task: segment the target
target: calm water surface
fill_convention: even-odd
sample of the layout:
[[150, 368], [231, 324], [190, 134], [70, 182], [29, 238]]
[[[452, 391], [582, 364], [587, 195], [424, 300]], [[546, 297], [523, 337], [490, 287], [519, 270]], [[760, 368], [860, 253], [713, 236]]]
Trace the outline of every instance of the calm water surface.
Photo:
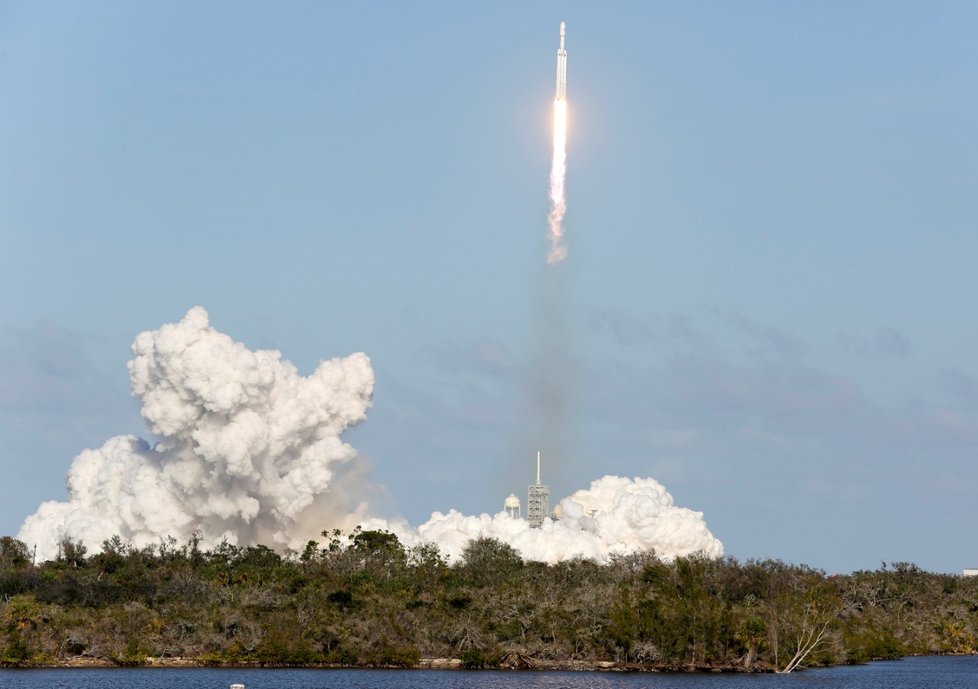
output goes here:
[[234, 682], [246, 683], [247, 689], [502, 689], [512, 687], [535, 689], [840, 689], [978, 689], [978, 657], [923, 657], [858, 666], [800, 671], [787, 676], [778, 675], [528, 672], [493, 671], [363, 670], [200, 669], [180, 668], [152, 669], [64, 669], [0, 670], [0, 689], [226, 689]]

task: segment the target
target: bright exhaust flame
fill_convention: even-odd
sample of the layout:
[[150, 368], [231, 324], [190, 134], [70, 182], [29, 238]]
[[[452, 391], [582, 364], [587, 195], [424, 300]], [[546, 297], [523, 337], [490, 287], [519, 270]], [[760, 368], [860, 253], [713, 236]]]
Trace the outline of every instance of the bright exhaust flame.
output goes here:
[[559, 263], [567, 256], [567, 250], [563, 243], [564, 230], [563, 221], [566, 209], [565, 184], [566, 164], [567, 104], [566, 100], [558, 98], [554, 100], [553, 156], [550, 177], [550, 190], [551, 208], [549, 214], [549, 230], [550, 250], [548, 256], [548, 263], [552, 265]]

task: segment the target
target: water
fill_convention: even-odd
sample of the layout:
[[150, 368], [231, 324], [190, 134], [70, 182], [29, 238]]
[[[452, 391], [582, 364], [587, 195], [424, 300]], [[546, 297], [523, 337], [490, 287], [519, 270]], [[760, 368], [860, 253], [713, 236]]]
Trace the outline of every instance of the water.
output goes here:
[[978, 686], [978, 657], [922, 657], [864, 665], [800, 671], [790, 675], [682, 674], [586, 672], [539, 672], [423, 670], [221, 669], [200, 668], [66, 669], [0, 670], [0, 689], [227, 689], [231, 683], [242, 682], [249, 689], [508, 689], [514, 687], [533, 689], [930, 689], [973, 689]]

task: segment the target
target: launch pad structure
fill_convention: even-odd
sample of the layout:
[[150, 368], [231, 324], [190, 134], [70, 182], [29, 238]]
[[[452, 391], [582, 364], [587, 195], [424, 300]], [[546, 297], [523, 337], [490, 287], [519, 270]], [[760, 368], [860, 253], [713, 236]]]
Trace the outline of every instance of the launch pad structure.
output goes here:
[[537, 466], [536, 483], [528, 486], [527, 519], [531, 528], [538, 528], [542, 526], [544, 519], [549, 515], [549, 501], [550, 493], [549, 486], [541, 484], [540, 477], [540, 453], [538, 450], [537, 455]]

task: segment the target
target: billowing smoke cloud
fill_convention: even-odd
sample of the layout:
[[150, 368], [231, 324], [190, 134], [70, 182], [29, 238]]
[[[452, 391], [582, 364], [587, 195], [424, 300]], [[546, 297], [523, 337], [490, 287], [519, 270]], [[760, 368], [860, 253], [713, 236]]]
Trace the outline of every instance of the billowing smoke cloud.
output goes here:
[[161, 439], [154, 445], [133, 436], [114, 437], [97, 450], [86, 450], [74, 459], [67, 477], [69, 501], [44, 503], [23, 525], [17, 538], [36, 547], [40, 559], [54, 558], [61, 536], [80, 538], [91, 547], [116, 534], [140, 547], [169, 535], [185, 541], [198, 529], [208, 545], [225, 538], [235, 544], [298, 545], [327, 526], [353, 527], [366, 508], [352, 501], [348, 485], [361, 473], [355, 449], [339, 440], [340, 432], [365, 418], [374, 387], [374, 373], [364, 353], [322, 362], [310, 376], [304, 378], [276, 351], [251, 351], [210, 327], [205, 309], [192, 308], [180, 322], [138, 335], [131, 348], [135, 356], [129, 363], [132, 388], [150, 431]]
[[551, 563], [578, 557], [606, 561], [610, 555], [654, 550], [659, 557], [669, 560], [697, 552], [716, 558], [723, 555], [723, 545], [709, 531], [701, 513], [674, 506], [671, 495], [655, 479], [606, 476], [592, 482], [589, 489], [578, 491], [561, 501], [555, 511], [559, 517], [556, 521], [547, 519], [541, 528], [531, 528], [525, 519], [515, 519], [502, 512], [495, 515], [466, 516], [453, 509], [446, 514], [436, 512], [428, 522], [413, 530], [402, 523], [392, 524], [376, 520], [366, 525], [372, 528], [386, 528], [394, 532], [406, 543], [432, 542], [445, 554], [457, 559], [469, 539], [484, 537], [497, 538], [513, 546], [527, 559]]
[[466, 516], [456, 511], [436, 514], [416, 530], [402, 520], [390, 522], [371, 515], [368, 497], [373, 493], [364, 463], [353, 448], [340, 440], [341, 432], [365, 418], [374, 387], [374, 373], [364, 353], [322, 362], [309, 377], [304, 377], [276, 351], [251, 351], [210, 327], [205, 309], [196, 307], [179, 322], [137, 335], [129, 365], [132, 387], [156, 444], [131, 436], [112, 437], [100, 449], [83, 451], [72, 463], [67, 477], [69, 501], [44, 503], [23, 524], [17, 538], [36, 547], [39, 559], [54, 558], [60, 539], [67, 535], [95, 547], [116, 534], [140, 548], [170, 535], [184, 542], [197, 530], [208, 548], [224, 540], [241, 545], [263, 544], [298, 549], [324, 529], [385, 528], [395, 532], [406, 545], [433, 542], [446, 554], [457, 558], [470, 538], [496, 537], [514, 546], [527, 558], [551, 563], [577, 556], [605, 560], [610, 554], [652, 550], [666, 559], [695, 552], [719, 557], [723, 547], [707, 528], [701, 513], [674, 506], [667, 490], [653, 479], [606, 476], [558, 503], [559, 519], [532, 530], [527, 522], [501, 514]]

